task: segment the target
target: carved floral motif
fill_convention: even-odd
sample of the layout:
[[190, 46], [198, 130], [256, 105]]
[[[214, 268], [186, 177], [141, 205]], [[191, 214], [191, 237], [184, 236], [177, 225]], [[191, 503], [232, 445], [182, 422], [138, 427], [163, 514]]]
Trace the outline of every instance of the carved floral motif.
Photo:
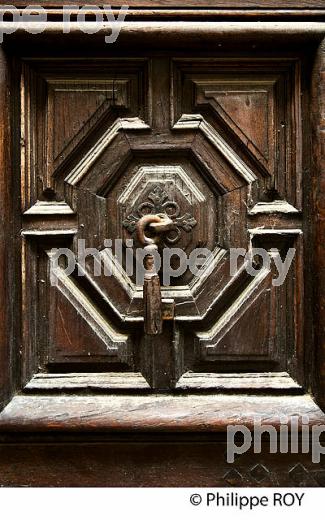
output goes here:
[[177, 202], [170, 200], [168, 195], [164, 189], [158, 184], [157, 184], [149, 194], [146, 200], [138, 205], [134, 212], [126, 217], [123, 222], [123, 225], [131, 235], [135, 232], [137, 222], [143, 215], [150, 214], [165, 213], [173, 220], [175, 227], [173, 230], [166, 234], [164, 241], [169, 244], [175, 244], [180, 239], [182, 230], [189, 233], [197, 224], [196, 220], [190, 213], [186, 213], [180, 216], [181, 210]]

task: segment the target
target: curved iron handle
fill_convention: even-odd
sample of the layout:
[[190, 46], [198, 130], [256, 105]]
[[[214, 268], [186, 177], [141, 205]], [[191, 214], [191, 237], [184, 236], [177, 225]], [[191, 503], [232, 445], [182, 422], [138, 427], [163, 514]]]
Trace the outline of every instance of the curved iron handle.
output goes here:
[[[174, 228], [174, 222], [165, 214], [161, 213], [159, 214], [152, 214], [144, 215], [137, 223], [137, 234], [139, 242], [144, 246], [151, 244], [157, 244], [160, 240], [162, 233], [169, 231]], [[150, 227], [157, 235], [153, 238], [147, 237], [145, 233], [145, 228]]]
[[[161, 234], [172, 229], [174, 225], [172, 220], [165, 214], [149, 214], [141, 217], [137, 224], [137, 234], [139, 242], [143, 245], [146, 253], [144, 260], [144, 264], [146, 271], [144, 279], [143, 293], [144, 305], [144, 329], [146, 334], [151, 335], [162, 334], [163, 316], [163, 304], [161, 295], [160, 280], [156, 268], [154, 254], [158, 249], [158, 244], [161, 239]], [[149, 225], [156, 234], [152, 237], [148, 237], [145, 232]]]

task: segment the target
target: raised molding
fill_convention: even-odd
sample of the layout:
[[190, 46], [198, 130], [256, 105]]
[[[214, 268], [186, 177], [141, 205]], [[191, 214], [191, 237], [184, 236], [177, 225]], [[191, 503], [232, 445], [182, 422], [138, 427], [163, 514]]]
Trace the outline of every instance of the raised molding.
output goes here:
[[[227, 325], [236, 314], [239, 310], [243, 308], [245, 302], [253, 295], [256, 290], [269, 274], [270, 270], [265, 267], [263, 267], [234, 302], [230, 306], [223, 314], [221, 317], [210, 329], [203, 332], [197, 332], [196, 335], [200, 343], [206, 341], [210, 342], [214, 341], [216, 337]], [[207, 349], [213, 348], [213, 344], [212, 346], [207, 346]]]
[[[260, 22], [242, 21], [232, 22], [234, 21], [205, 21], [198, 24], [196, 21], [124, 21], [121, 25], [120, 36], [132, 36], [134, 42], [138, 38], [148, 37], [155, 38], [159, 41], [163, 37], [174, 35], [183, 36], [187, 37], [191, 35], [204, 36], [212, 40], [217, 37], [228, 40], [236, 37], [245, 36], [247, 38], [253, 36], [266, 38], [285, 35], [288, 38], [298, 36], [302, 36], [306, 39], [313, 37], [321, 38], [325, 33], [325, 23], [321, 22], [264, 21]], [[90, 34], [95, 33], [99, 36], [110, 34], [111, 26], [111, 22], [102, 22], [100, 32], [96, 23], [92, 21], [78, 22], [70, 21], [70, 33], [88, 32]], [[61, 36], [65, 27], [64, 22], [58, 21], [50, 21], [45, 23], [43, 32], [46, 36], [50, 33]], [[22, 31], [26, 32], [26, 40], [31, 33], [32, 35], [35, 28], [35, 22], [17, 22], [16, 27], [16, 31]], [[12, 22], [2, 22], [3, 27], [12, 28]]]
[[[181, 377], [177, 383], [175, 389], [180, 391], [193, 390], [231, 390], [254, 391], [273, 390], [293, 393], [302, 392], [302, 387], [285, 372], [239, 373], [226, 373], [228, 374], [186, 372]], [[55, 390], [76, 391], [85, 389], [92, 390], [119, 391], [117, 390], [138, 391], [149, 391], [150, 387], [144, 378], [140, 373], [130, 372], [109, 372], [107, 373], [73, 373], [59, 374], [39, 373], [33, 376], [31, 380], [25, 385], [24, 390], [29, 392]]]
[[183, 114], [173, 127], [173, 129], [178, 130], [196, 129], [201, 131], [204, 135], [215, 147], [242, 177], [250, 184], [256, 180], [257, 178], [253, 172], [213, 127], [199, 114]]
[[[76, 285], [70, 277], [66, 274], [62, 268], [52, 266], [52, 272], [55, 276], [57, 280], [56, 287], [77, 310], [81, 316], [98, 336], [106, 345], [108, 354], [116, 355], [119, 347], [125, 347], [128, 341], [129, 336], [118, 332], [113, 327], [98, 311], [87, 297]], [[51, 251], [46, 251], [50, 259], [52, 254]]]
[[34, 205], [24, 212], [24, 216], [27, 215], [71, 215], [75, 214], [75, 213], [68, 204], [64, 201], [58, 201], [60, 202], [52, 201], [38, 201]]
[[104, 395], [76, 396], [62, 395], [50, 396], [16, 395], [0, 414], [0, 431], [56, 431], [108, 431], [187, 432], [219, 432], [226, 431], [229, 425], [253, 428], [254, 421], [279, 427], [283, 416], [287, 418], [289, 431], [291, 427], [291, 419], [294, 417], [300, 431], [303, 418], [308, 417], [309, 427], [325, 424], [325, 415], [310, 396], [306, 395], [291, 396], [257, 395], [227, 395], [219, 393], [211, 395], [196, 394], [187, 396], [179, 395]]
[[[153, 166], [141, 166], [133, 177], [131, 181], [124, 191], [121, 194], [118, 201], [121, 205], [127, 203], [138, 184], [142, 181], [150, 182], [162, 183], [166, 180], [173, 180], [176, 186], [183, 194], [186, 199], [187, 197], [188, 190], [193, 194], [199, 203], [203, 203], [205, 201], [205, 197], [201, 192], [182, 167], [178, 165], [157, 165]], [[187, 189], [185, 194], [184, 192], [184, 185]], [[177, 182], [178, 178], [183, 182]]]
[[72, 229], [24, 229], [20, 232], [24, 236], [39, 237], [52, 236], [56, 237], [57, 236], [71, 236], [75, 235], [78, 231], [77, 227]]
[[[105, 248], [99, 254], [102, 263], [104, 264], [107, 271], [112, 273], [116, 280], [121, 286], [123, 290], [128, 297], [130, 304], [137, 290], [137, 288], [116, 258], [109, 249]], [[121, 313], [116, 306], [108, 296], [100, 287], [87, 271], [85, 270], [77, 263], [78, 270], [96, 290], [101, 298], [105, 301], [121, 321], [135, 321], [135, 317], [128, 317], [126, 313]], [[138, 318], [143, 320], [143, 317]], [[140, 289], [142, 295], [142, 288]]]
[[34, 375], [24, 388], [25, 391], [70, 390], [77, 391], [83, 389], [93, 390], [98, 389], [117, 391], [120, 390], [150, 390], [150, 387], [143, 376], [139, 373], [117, 372], [109, 373], [71, 373], [55, 374], [41, 373]]
[[297, 209], [286, 201], [280, 200], [276, 200], [271, 202], [259, 202], [252, 207], [248, 212], [249, 215], [263, 214], [280, 213], [289, 214], [300, 213]]
[[224, 249], [217, 246], [213, 251], [211, 256], [202, 267], [200, 276], [193, 279], [189, 285], [193, 296], [197, 294], [199, 290], [202, 285], [207, 279], [228, 251]]
[[74, 169], [69, 173], [65, 179], [66, 182], [74, 186], [81, 180], [104, 150], [114, 139], [120, 131], [137, 130], [149, 130], [150, 128], [146, 123], [139, 118], [135, 117], [136, 118], [127, 118], [123, 119], [119, 118], [109, 127], [92, 148], [87, 153]]
[[265, 235], [269, 234], [276, 235], [302, 235], [303, 231], [300, 229], [282, 229], [276, 228], [278, 229], [268, 228], [259, 227], [257, 228], [248, 229], [248, 231], [251, 236], [258, 235]]
[[293, 380], [287, 372], [270, 372], [248, 373], [228, 373], [224, 374], [216, 373], [205, 373], [185, 372], [176, 384], [176, 389], [189, 390], [193, 390], [197, 389], [204, 390], [237, 390], [245, 391], [277, 390], [292, 392], [303, 391], [302, 387], [297, 382]]

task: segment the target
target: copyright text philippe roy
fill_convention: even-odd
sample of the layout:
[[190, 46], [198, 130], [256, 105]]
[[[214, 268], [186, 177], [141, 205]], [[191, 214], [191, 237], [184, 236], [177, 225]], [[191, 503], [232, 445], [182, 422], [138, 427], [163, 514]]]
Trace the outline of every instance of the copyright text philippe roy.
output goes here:
[[208, 492], [205, 494], [193, 493], [190, 498], [190, 503], [194, 506], [204, 505], [208, 507], [212, 506], [219, 507], [227, 507], [241, 509], [252, 510], [258, 507], [278, 507], [282, 508], [301, 507], [305, 497], [305, 493], [289, 492], [275, 492], [268, 495], [258, 495], [241, 494], [234, 492], [225, 493], [215, 492]]

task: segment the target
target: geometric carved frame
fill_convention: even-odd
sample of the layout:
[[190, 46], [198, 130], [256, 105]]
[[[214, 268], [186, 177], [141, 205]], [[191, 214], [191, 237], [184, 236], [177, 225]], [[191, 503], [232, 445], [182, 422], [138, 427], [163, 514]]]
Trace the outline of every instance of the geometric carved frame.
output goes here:
[[[28, 396], [20, 398], [20, 412], [17, 417], [16, 410], [14, 400], [6, 413], [1, 417], [2, 427], [5, 428], [12, 427], [14, 424], [16, 428], [23, 424], [22, 421], [25, 421], [26, 427], [29, 428], [33, 425], [37, 428], [37, 425], [44, 428], [44, 422], [37, 412], [33, 412], [30, 406], [30, 398]], [[69, 410], [71, 421], [68, 419], [64, 424], [59, 422], [56, 424], [61, 428], [67, 428], [72, 427], [76, 424], [73, 415], [73, 410], [71, 406], [71, 401], [65, 400], [66, 410]], [[55, 402], [56, 397], [50, 398], [49, 397], [44, 400], [45, 411], [47, 418], [51, 417], [51, 407], [55, 410], [57, 405]], [[109, 428], [110, 423], [107, 408], [103, 407], [103, 413], [101, 421], [95, 420], [93, 423], [93, 427], [102, 427], [104, 423]], [[8, 377], [4, 377], [4, 381], [7, 382], [7, 389], [4, 395], [4, 402], [8, 401], [14, 391], [15, 385], [9, 386], [7, 381], [11, 378], [7, 376]], [[316, 408], [312, 408], [312, 405], [309, 409], [309, 413], [313, 416], [316, 421], [323, 421], [323, 416], [320, 415]], [[1, 149], [2, 157], [7, 158], [4, 162], [5, 168], [9, 169], [10, 160], [8, 158], [8, 150]], [[314, 122], [318, 121], [319, 115], [319, 107], [313, 110]], [[80, 399], [79, 404], [86, 412], [87, 407], [86, 402]], [[1, 206], [6, 212], [6, 218], [12, 210], [5, 205]], [[324, 315], [320, 314], [318, 316], [318, 328], [324, 319]], [[314, 151], [314, 155], [316, 164], [319, 159], [317, 152], [316, 143]], [[317, 94], [319, 95], [317, 79], [314, 85], [314, 87]], [[264, 408], [268, 406], [268, 400], [262, 398]], [[4, 311], [4, 322], [7, 322], [7, 310]], [[8, 373], [9, 368], [9, 364], [5, 364], [6, 368], [5, 372]], [[160, 406], [159, 400], [155, 400], [155, 406]], [[198, 425], [197, 423], [193, 425], [194, 430], [198, 429]], [[319, 274], [319, 279], [323, 282], [322, 273]], [[212, 423], [213, 422], [210, 418], [210, 422], [211, 428], [213, 428]], [[256, 402], [256, 410], [259, 410], [258, 405]], [[247, 419], [245, 424], [249, 424], [249, 419]], [[321, 142], [321, 136], [318, 137], [320, 144]], [[9, 273], [5, 272], [6, 279]], [[12, 391], [8, 395], [8, 389]], [[11, 247], [13, 247], [13, 243], [11, 243]], [[299, 410], [303, 410], [302, 406]], [[86, 427], [90, 427], [89, 423]], [[320, 336], [317, 336], [319, 341]], [[43, 399], [41, 398], [33, 398], [36, 399]], [[27, 403], [24, 406], [23, 402]], [[6, 297], [2, 300], [5, 301]], [[296, 401], [297, 404], [300, 401]], [[3, 101], [3, 96], [1, 101]], [[172, 410], [171, 406], [170, 410]]]
[[[212, 126], [199, 115], [192, 114], [190, 115], [182, 115], [178, 122], [173, 127], [175, 131], [184, 131], [191, 130], [200, 131], [205, 138], [223, 155], [240, 177], [249, 184], [257, 179], [253, 172]], [[73, 186], [77, 186], [86, 174], [107, 147], [111, 145], [119, 132], [146, 130], [150, 127], [138, 118], [131, 119], [118, 119], [103, 135], [66, 177], [65, 181]], [[201, 276], [192, 287], [188, 288], [180, 294], [180, 308], [184, 311], [184, 319], [189, 313], [194, 320], [196, 315], [201, 318], [206, 314], [206, 310], [200, 311], [201, 306], [200, 301], [195, 299], [195, 294], [202, 295], [205, 301], [205, 309], [211, 309], [211, 305], [216, 303], [216, 299], [209, 301], [201, 290]], [[127, 314], [116, 313], [126, 322], [134, 322], [142, 319], [142, 290], [133, 286], [132, 282], [128, 279], [126, 290], [129, 294], [131, 287], [130, 302]], [[204, 280], [213, 274], [213, 270], [217, 268], [225, 253], [222, 248], [217, 247], [204, 275]], [[193, 184], [192, 188], [193, 194], [198, 193], [198, 201], [203, 200], [202, 195], [182, 169], [175, 167], [181, 179], [189, 187]], [[35, 215], [39, 213], [45, 215], [51, 213], [39, 207], [38, 201], [34, 206], [27, 211], [25, 215]], [[226, 184], [218, 186], [218, 190], [225, 193], [234, 186], [238, 186], [238, 179], [228, 186], [226, 178]], [[147, 170], [141, 167], [138, 174], [126, 190], [127, 194], [132, 189], [136, 189], [135, 180]], [[24, 231], [25, 236], [37, 236], [37, 230]], [[49, 230], [49, 235], [55, 234], [60, 235], [59, 230]], [[182, 320], [182, 313], [176, 316], [176, 320]], [[140, 306], [135, 309], [131, 306], [136, 302]], [[123, 204], [123, 193], [118, 200]], [[47, 235], [45, 228], [40, 235]], [[125, 283], [125, 275], [119, 279]], [[166, 288], [165, 292], [168, 297], [170, 291]], [[55, 212], [55, 204], [52, 204], [52, 211]], [[175, 300], [177, 306], [179, 299], [176, 295]], [[95, 288], [95, 281], [89, 280]], [[98, 186], [97, 192], [103, 191]], [[108, 304], [112, 306], [112, 302], [108, 300]], [[191, 301], [194, 307], [191, 311]], [[193, 147], [193, 154], [197, 153]], [[67, 289], [63, 283], [65, 293]], [[186, 307], [182, 306], [186, 300]], [[104, 250], [101, 255], [106, 255]], [[111, 258], [107, 261], [115, 261]], [[67, 210], [66, 214], [72, 213]]]

